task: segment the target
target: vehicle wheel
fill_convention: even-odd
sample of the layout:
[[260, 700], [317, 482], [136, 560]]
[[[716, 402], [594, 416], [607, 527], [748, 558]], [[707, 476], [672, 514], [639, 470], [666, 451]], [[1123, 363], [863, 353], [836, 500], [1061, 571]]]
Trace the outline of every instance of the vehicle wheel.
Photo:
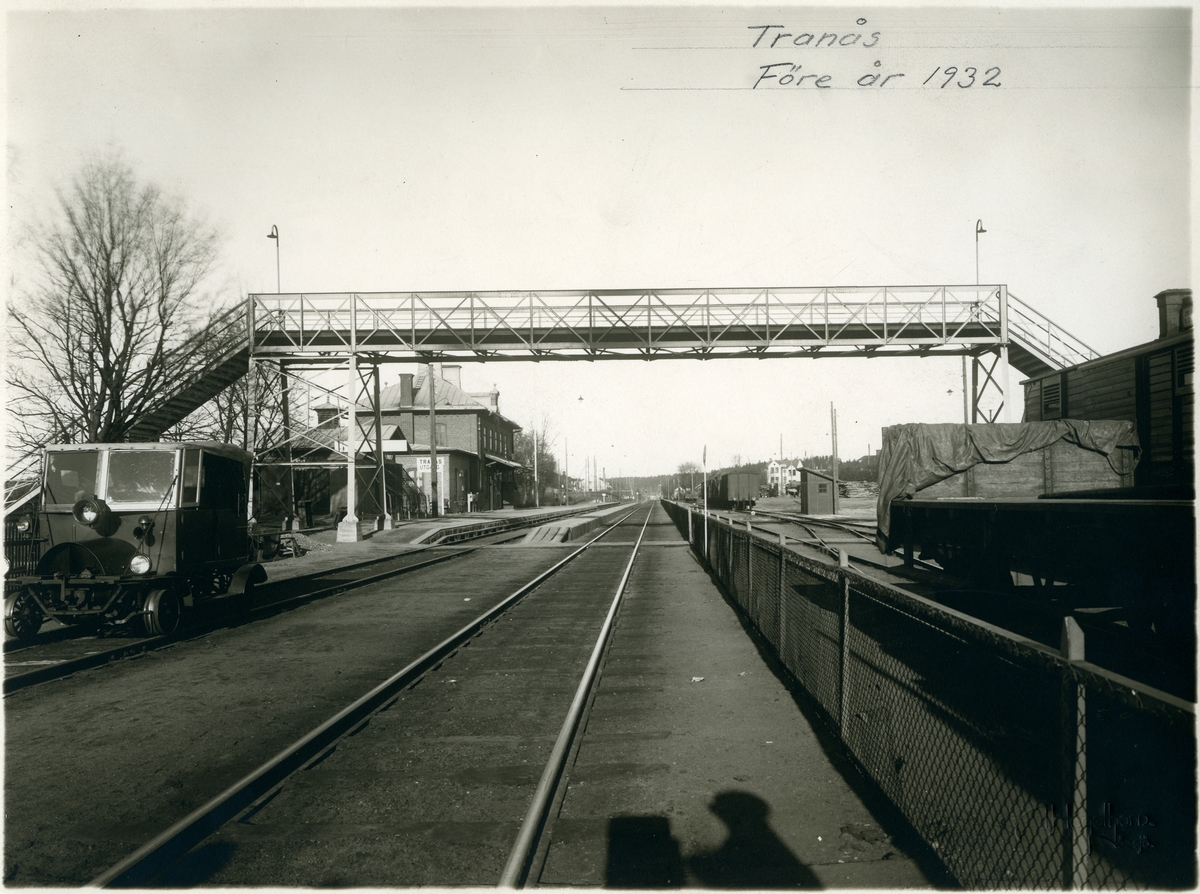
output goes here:
[[145, 602], [142, 623], [145, 633], [150, 636], [171, 635], [178, 629], [182, 613], [182, 604], [177, 594], [172, 590], [155, 590], [149, 594]]
[[33, 640], [45, 620], [43, 612], [31, 594], [23, 589], [8, 596], [5, 601], [4, 618], [5, 633], [23, 641]]

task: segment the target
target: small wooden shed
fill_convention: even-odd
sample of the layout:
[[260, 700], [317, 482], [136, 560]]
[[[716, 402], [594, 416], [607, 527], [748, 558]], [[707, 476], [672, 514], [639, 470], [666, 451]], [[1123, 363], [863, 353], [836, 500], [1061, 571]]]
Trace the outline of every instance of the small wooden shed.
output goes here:
[[802, 468], [800, 472], [801, 513], [814, 515], [827, 514], [835, 514], [837, 510], [837, 490], [833, 477], [816, 469]]

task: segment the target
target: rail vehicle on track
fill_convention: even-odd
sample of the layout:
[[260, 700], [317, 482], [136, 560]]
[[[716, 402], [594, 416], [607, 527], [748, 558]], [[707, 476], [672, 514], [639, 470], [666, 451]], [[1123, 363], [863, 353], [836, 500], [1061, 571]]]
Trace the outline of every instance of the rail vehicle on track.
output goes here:
[[4, 622], [6, 634], [25, 640], [33, 638], [48, 617], [70, 625], [105, 627], [131, 625], [145, 635], [173, 634], [186, 611], [219, 598], [235, 599], [248, 606], [253, 586], [267, 577], [257, 561], [246, 512], [252, 455], [240, 448], [216, 442], [55, 444], [45, 448], [41, 505], [16, 518], [15, 529], [29, 541], [37, 558], [33, 571], [6, 579]]
[[760, 486], [760, 475], [756, 472], [733, 472], [719, 475], [709, 479], [707, 483], [707, 501], [710, 508], [722, 509], [747, 510], [752, 509], [759, 496]]
[[1171, 290], [1158, 296], [1163, 328], [1157, 340], [1025, 381], [1025, 422], [1013, 425], [899, 426], [884, 431], [878, 513], [879, 547], [888, 553], [901, 546], [907, 559], [931, 558], [987, 587], [1007, 586], [1019, 578], [1035, 586], [1075, 585], [1085, 599], [1125, 609], [1128, 625], [1178, 635], [1194, 650], [1195, 613], [1193, 363], [1190, 290]]

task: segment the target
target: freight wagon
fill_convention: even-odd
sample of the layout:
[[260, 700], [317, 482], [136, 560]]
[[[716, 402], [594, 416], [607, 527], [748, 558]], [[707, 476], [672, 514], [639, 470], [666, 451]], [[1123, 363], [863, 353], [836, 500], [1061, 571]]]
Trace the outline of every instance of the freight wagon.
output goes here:
[[1024, 420], [1028, 422], [1064, 419], [1133, 421], [1142, 451], [1133, 483], [1146, 494], [1188, 498], [1192, 495], [1194, 438], [1194, 368], [1190, 289], [1177, 289], [1158, 293], [1160, 337], [1154, 341], [1058, 371], [1028, 379], [1024, 383]]
[[1098, 610], [1121, 609], [1115, 616], [1130, 628], [1155, 635], [1162, 648], [1188, 662], [1194, 661], [1195, 586], [1191, 297], [1187, 289], [1159, 294], [1161, 337], [1153, 342], [1025, 381], [1026, 423], [1010, 425], [902, 425], [884, 429], [877, 517], [880, 550], [902, 550], [907, 563], [926, 558], [990, 591], [1022, 584], [1050, 600]]
[[721, 509], [748, 510], [752, 508], [759, 497], [760, 477], [757, 472], [733, 472], [716, 476], [708, 481], [707, 501], [710, 508]]

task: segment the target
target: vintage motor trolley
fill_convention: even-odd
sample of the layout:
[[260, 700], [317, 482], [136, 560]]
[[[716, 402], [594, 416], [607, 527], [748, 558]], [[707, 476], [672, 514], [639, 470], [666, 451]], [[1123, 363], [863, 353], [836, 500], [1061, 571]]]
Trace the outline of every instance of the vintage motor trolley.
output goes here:
[[246, 515], [251, 455], [239, 448], [215, 442], [155, 443], [52, 445], [45, 449], [41, 509], [18, 518], [17, 529], [36, 542], [40, 555], [33, 574], [8, 578], [3, 625], [8, 636], [32, 639], [48, 616], [67, 624], [101, 626], [131, 624], [147, 635], [173, 634], [186, 610], [218, 597], [234, 597], [248, 606], [253, 586], [267, 577], [257, 562]]

